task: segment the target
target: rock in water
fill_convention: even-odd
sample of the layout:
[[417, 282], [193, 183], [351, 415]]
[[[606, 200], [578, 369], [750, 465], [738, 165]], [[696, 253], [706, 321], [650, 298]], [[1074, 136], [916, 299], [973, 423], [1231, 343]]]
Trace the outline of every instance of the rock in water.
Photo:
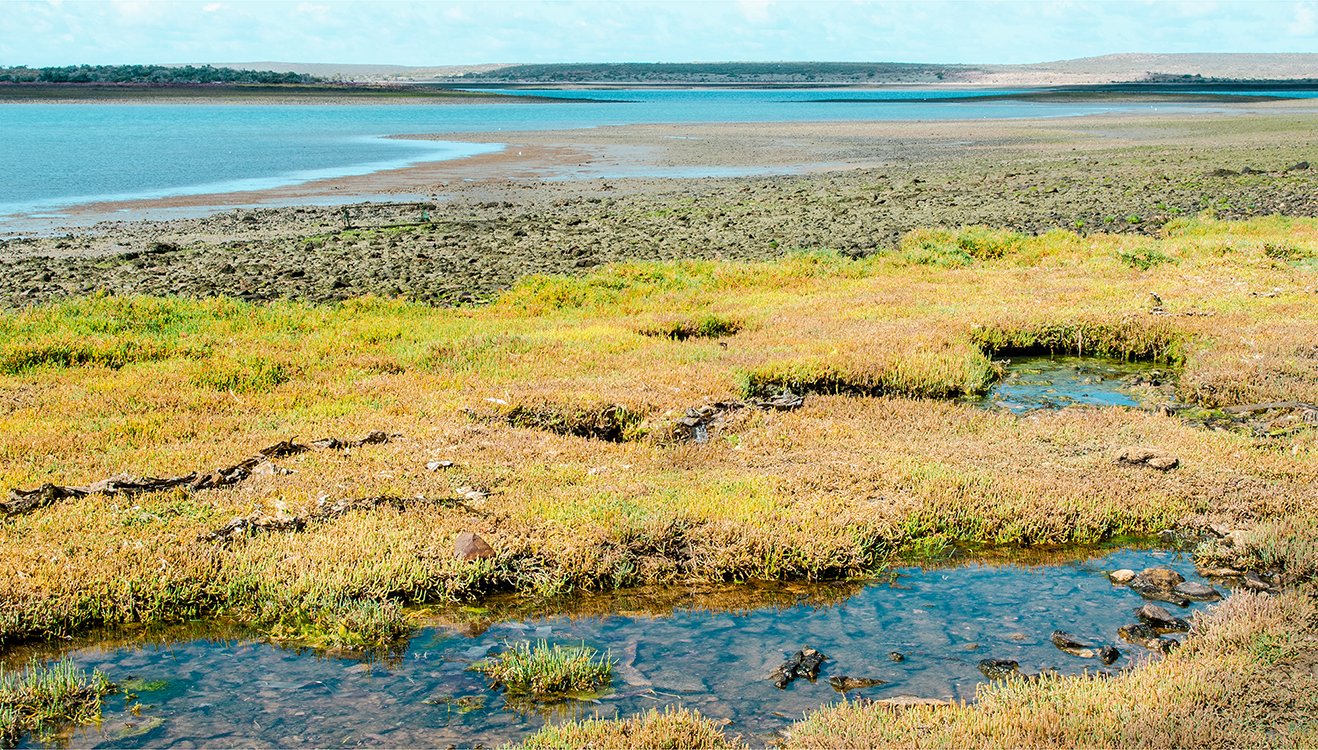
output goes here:
[[778, 688], [785, 689], [791, 682], [799, 677], [804, 677], [812, 681], [818, 677], [819, 669], [827, 657], [821, 653], [809, 647], [806, 647], [794, 654], [774, 671], [771, 677]]
[[821, 653], [813, 649], [807, 647], [801, 652], [802, 656], [799, 670], [799, 674], [812, 681], [818, 677], [819, 670], [826, 657]]
[[1145, 642], [1158, 636], [1158, 632], [1152, 627], [1144, 623], [1138, 623], [1123, 626], [1118, 629], [1118, 634], [1122, 639], [1134, 644], [1143, 645]]
[[1185, 579], [1177, 572], [1168, 568], [1148, 568], [1136, 575], [1129, 583], [1129, 587], [1147, 599], [1170, 602], [1179, 606], [1188, 606], [1189, 602], [1188, 598], [1174, 591], [1175, 587], [1183, 583]]
[[1147, 568], [1134, 577], [1131, 585], [1137, 587], [1144, 586], [1165, 589], [1171, 589], [1185, 580], [1181, 574], [1169, 568]]
[[461, 532], [458, 536], [455, 543], [455, 556], [459, 559], [466, 561], [489, 559], [496, 556], [494, 549], [487, 544], [481, 537], [472, 532]]
[[1145, 604], [1136, 611], [1136, 615], [1143, 623], [1160, 632], [1185, 632], [1189, 630], [1190, 626], [1186, 620], [1172, 615], [1169, 611], [1162, 607], [1154, 604]]
[[1080, 641], [1064, 631], [1056, 630], [1051, 635], [1050, 639], [1054, 646], [1066, 653], [1084, 658], [1093, 658], [1096, 654], [1092, 646]]
[[999, 679], [1004, 679], [1014, 676], [1019, 676], [1019, 664], [1016, 660], [994, 659], [985, 659], [978, 662], [978, 668], [981, 673], [990, 680]]
[[1214, 588], [1205, 584], [1194, 582], [1186, 582], [1176, 585], [1173, 589], [1174, 593], [1196, 601], [1216, 601], [1221, 599], [1222, 595]]
[[1099, 657], [1104, 664], [1112, 664], [1121, 656], [1120, 651], [1111, 645], [1104, 645], [1099, 651]]
[[847, 676], [836, 676], [829, 679], [829, 683], [836, 692], [845, 693], [851, 690], [861, 689], [885, 684], [884, 680], [872, 678], [859, 678]]
[[1168, 654], [1180, 646], [1180, 642], [1170, 638], [1160, 636], [1148, 640], [1143, 645], [1151, 650], [1159, 651], [1163, 654]]
[[1120, 569], [1109, 573], [1109, 578], [1114, 584], [1123, 585], [1128, 584], [1134, 579], [1136, 575], [1135, 571], [1128, 569]]
[[905, 660], [905, 655], [900, 652], [896, 651], [891, 651], [888, 655], [889, 659], [894, 662], [901, 662]]

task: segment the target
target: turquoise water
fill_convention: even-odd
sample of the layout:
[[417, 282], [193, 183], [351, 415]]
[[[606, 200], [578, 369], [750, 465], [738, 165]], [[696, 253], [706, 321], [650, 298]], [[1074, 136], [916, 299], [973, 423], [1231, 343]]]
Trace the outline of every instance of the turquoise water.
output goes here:
[[[5, 104], [0, 112], [0, 216], [53, 210], [82, 203], [271, 188], [322, 178], [360, 174], [422, 162], [467, 156], [499, 148], [493, 144], [462, 143], [460, 134], [589, 127], [639, 123], [763, 122], [853, 120], [958, 120], [1072, 116], [1116, 111], [1185, 109], [1203, 105], [1168, 105], [1117, 103], [1051, 103], [993, 100], [936, 101], [967, 94], [959, 91], [847, 91], [846, 97], [872, 100], [874, 105], [823, 101], [840, 95], [830, 90], [615, 90], [611, 91], [520, 91], [550, 98], [591, 97], [590, 101], [399, 105]], [[454, 142], [420, 142], [385, 138], [403, 134], [454, 134]]]
[[[68, 655], [81, 666], [99, 668], [137, 694], [136, 698], [110, 697], [102, 726], [77, 730], [69, 746], [169, 747], [393, 747], [492, 746], [520, 739], [545, 723], [567, 716], [625, 716], [657, 707], [683, 705], [728, 722], [728, 731], [763, 745], [806, 712], [840, 699], [828, 678], [845, 675], [886, 681], [850, 695], [877, 698], [906, 694], [972, 700], [983, 678], [976, 663], [988, 658], [1017, 660], [1026, 674], [1051, 669], [1068, 674], [1100, 669], [1119, 670], [1155, 657], [1144, 648], [1121, 642], [1116, 629], [1137, 620], [1133, 612], [1145, 602], [1133, 591], [1109, 583], [1107, 570], [1169, 566], [1200, 582], [1188, 557], [1171, 551], [1127, 549], [1035, 565], [1007, 564], [903, 569], [890, 581], [722, 589], [641, 591], [578, 601], [578, 610], [528, 617], [472, 614], [466, 626], [425, 626], [393, 657], [374, 662], [276, 646], [234, 633], [192, 634], [133, 643], [70, 644]], [[607, 652], [616, 663], [612, 688], [591, 700], [542, 707], [508, 700], [468, 667], [508, 643], [541, 639], [564, 644], [585, 644]], [[808, 645], [828, 656], [817, 682], [801, 679], [780, 690], [769, 677], [786, 656]], [[1048, 639], [1055, 628], [1093, 644], [1115, 644], [1122, 654], [1112, 666], [1058, 651]], [[1183, 618], [1210, 605], [1195, 603], [1186, 608], [1165, 605]]]
[[1009, 360], [1000, 379], [981, 397], [974, 400], [984, 408], [1008, 410], [1019, 414], [1039, 410], [1054, 410], [1074, 406], [1117, 406], [1136, 407], [1174, 401], [1174, 371], [1166, 366], [1151, 362], [1119, 360], [1085, 356], [1017, 356]]

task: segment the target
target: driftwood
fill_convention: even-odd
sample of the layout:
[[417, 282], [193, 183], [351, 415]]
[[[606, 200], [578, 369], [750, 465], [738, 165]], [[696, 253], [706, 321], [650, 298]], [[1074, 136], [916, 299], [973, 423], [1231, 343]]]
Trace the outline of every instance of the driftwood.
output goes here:
[[[250, 477], [257, 466], [275, 459], [306, 452], [309, 447], [288, 439], [262, 449], [257, 454], [230, 466], [222, 467], [203, 473], [196, 472], [172, 477], [136, 477], [124, 474], [101, 480], [85, 486], [65, 486], [48, 483], [31, 490], [11, 489], [7, 501], [0, 502], [0, 512], [6, 517], [20, 515], [40, 509], [66, 499], [95, 495], [132, 495], [180, 487], [194, 491], [232, 486]], [[392, 436], [381, 431], [373, 431], [360, 438], [347, 440], [330, 437], [311, 442], [310, 446], [325, 449], [342, 449], [389, 442]]]
[[344, 440], [332, 437], [325, 438], [311, 442], [311, 446], [321, 449], [343, 449], [359, 447], [369, 444], [380, 444], [389, 442], [392, 437], [397, 437], [397, 435], [390, 435], [382, 431], [373, 431], [362, 437], [352, 440]]

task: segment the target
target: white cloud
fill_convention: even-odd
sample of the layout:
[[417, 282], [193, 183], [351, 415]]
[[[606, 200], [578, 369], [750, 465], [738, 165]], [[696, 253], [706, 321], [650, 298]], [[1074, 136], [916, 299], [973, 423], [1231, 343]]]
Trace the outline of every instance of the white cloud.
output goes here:
[[1318, 4], [1301, 2], [1296, 4], [1293, 19], [1288, 29], [1289, 33], [1293, 36], [1307, 37], [1318, 34]]

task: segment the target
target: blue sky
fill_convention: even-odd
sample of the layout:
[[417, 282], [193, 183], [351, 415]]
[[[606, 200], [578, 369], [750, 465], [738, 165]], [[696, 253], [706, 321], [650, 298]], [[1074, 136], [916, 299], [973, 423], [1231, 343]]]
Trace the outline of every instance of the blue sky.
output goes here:
[[791, 60], [1022, 63], [1122, 52], [1318, 52], [1318, 0], [1014, 0], [665, 0], [463, 0], [344, 2], [333, 0], [0, 0], [0, 65], [54, 65], [80, 63], [281, 61], [434, 65], [497, 62]]

